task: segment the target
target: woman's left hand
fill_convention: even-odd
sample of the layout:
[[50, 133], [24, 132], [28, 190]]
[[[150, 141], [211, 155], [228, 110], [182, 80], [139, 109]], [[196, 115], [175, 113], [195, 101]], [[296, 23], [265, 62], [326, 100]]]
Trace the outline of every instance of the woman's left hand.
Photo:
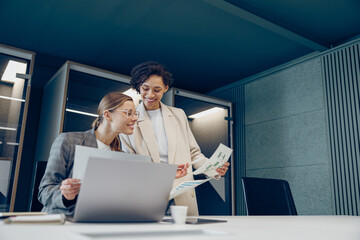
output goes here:
[[227, 162], [225, 163], [224, 163], [222, 167], [216, 169], [216, 172], [219, 173], [220, 176], [224, 176], [226, 173], [228, 169], [228, 167], [230, 164], [231, 163]]

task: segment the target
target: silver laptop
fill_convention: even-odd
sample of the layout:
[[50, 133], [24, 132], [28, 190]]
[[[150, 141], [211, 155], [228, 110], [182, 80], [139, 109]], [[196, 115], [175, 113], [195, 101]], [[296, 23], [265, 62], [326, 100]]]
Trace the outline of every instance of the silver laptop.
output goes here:
[[160, 221], [163, 219], [167, 206], [170, 193], [177, 169], [176, 165], [134, 161], [119, 159], [99, 157], [90, 157], [78, 197], [73, 217], [70, 221], [79, 222], [137, 222]]

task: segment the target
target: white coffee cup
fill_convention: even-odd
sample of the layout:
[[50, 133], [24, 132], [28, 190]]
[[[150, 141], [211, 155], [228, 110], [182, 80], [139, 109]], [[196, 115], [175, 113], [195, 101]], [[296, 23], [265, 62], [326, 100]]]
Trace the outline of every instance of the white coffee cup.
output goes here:
[[185, 224], [186, 219], [187, 215], [188, 206], [180, 206], [172, 205], [171, 208], [171, 212], [172, 218], [175, 224]]

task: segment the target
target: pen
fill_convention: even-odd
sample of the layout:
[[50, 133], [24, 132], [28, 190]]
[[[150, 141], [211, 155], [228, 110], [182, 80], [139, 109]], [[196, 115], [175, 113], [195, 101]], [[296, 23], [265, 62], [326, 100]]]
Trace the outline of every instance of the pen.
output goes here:
[[200, 158], [196, 160], [189, 163], [189, 166], [194, 164], [204, 159]]
[[[194, 160], [196, 161], [189, 162], [189, 166], [190, 166], [204, 159], [199, 158], [201, 159]], [[178, 170], [183, 169], [180, 167], [178, 167]]]

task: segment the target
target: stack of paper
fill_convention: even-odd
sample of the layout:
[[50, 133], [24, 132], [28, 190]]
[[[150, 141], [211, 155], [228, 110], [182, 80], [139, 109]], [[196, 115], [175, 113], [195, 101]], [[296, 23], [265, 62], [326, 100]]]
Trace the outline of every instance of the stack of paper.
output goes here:
[[64, 214], [50, 214], [48, 215], [28, 216], [18, 216], [10, 217], [4, 220], [4, 223], [12, 224], [13, 223], [37, 223], [35, 224], [43, 223], [62, 224], [65, 222], [66, 218]]
[[10, 217], [17, 216], [32, 216], [43, 215], [47, 215], [47, 213], [45, 212], [0, 212], [0, 218]]

